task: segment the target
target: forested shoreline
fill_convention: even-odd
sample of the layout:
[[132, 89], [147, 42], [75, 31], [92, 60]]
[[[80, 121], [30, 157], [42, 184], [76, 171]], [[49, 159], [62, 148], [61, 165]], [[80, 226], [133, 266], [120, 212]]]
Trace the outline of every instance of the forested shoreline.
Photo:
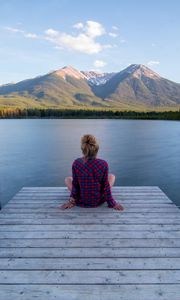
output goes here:
[[88, 109], [74, 109], [64, 108], [56, 109], [48, 108], [44, 109], [40, 108], [28, 108], [24, 109], [18, 108], [2, 108], [0, 111], [0, 119], [9, 119], [40, 118], [60, 118], [64, 119], [66, 118], [79, 119], [94, 118], [125, 119], [143, 119], [166, 120], [180, 120], [180, 110], [176, 111], [144, 111], [146, 112], [138, 111], [123, 111], [112, 109], [114, 110]]

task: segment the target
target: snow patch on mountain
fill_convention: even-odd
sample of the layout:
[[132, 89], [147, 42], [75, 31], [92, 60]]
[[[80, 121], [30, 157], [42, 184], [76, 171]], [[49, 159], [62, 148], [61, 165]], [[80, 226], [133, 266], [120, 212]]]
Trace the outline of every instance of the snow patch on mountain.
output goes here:
[[109, 79], [113, 77], [116, 73], [102, 73], [94, 71], [81, 71], [81, 72], [85, 77], [88, 82], [91, 86], [95, 85], [99, 86], [97, 85], [102, 85], [106, 83]]

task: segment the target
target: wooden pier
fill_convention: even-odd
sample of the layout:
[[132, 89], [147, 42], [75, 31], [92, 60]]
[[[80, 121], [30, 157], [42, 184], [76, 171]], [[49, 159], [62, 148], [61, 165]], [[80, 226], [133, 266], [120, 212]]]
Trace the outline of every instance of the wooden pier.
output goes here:
[[69, 193], [65, 187], [23, 187], [0, 212], [0, 300], [30, 300], [34, 299], [47, 300], [170, 300], [180, 300], [180, 210], [157, 186], [143, 187], [113, 187], [113, 197], [123, 205], [125, 209], [122, 213], [109, 208], [105, 204], [97, 208], [85, 208], [77, 207], [63, 211], [58, 206], [68, 199]]

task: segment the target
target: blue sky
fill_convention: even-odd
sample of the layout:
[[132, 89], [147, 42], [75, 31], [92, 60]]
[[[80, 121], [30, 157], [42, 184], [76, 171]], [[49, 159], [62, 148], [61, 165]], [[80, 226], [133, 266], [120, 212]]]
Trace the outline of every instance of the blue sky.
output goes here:
[[180, 83], [180, 59], [179, 55], [180, 51], [180, 1], [176, 0], [172, 1], [154, 0], [148, 1], [136, 0], [95, 0], [88, 1], [82, 0], [0, 0], [0, 84], [11, 82], [16, 82], [28, 78], [34, 77], [62, 67], [66, 65], [71, 65], [80, 70], [87, 70], [92, 69], [104, 72], [119, 71], [126, 67], [132, 63], [144, 64], [160, 74], [161, 76]]

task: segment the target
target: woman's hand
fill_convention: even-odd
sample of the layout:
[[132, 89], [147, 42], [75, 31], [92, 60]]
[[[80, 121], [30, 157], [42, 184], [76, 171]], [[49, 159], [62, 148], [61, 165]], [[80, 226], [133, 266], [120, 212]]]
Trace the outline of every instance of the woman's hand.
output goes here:
[[123, 206], [119, 203], [115, 203], [117, 204], [113, 207], [113, 209], [123, 211], [124, 210]]
[[66, 209], [70, 209], [76, 205], [75, 199], [71, 198], [70, 198], [68, 202], [64, 203], [61, 207], [60, 205], [60, 209], [64, 209], [62, 210]]

